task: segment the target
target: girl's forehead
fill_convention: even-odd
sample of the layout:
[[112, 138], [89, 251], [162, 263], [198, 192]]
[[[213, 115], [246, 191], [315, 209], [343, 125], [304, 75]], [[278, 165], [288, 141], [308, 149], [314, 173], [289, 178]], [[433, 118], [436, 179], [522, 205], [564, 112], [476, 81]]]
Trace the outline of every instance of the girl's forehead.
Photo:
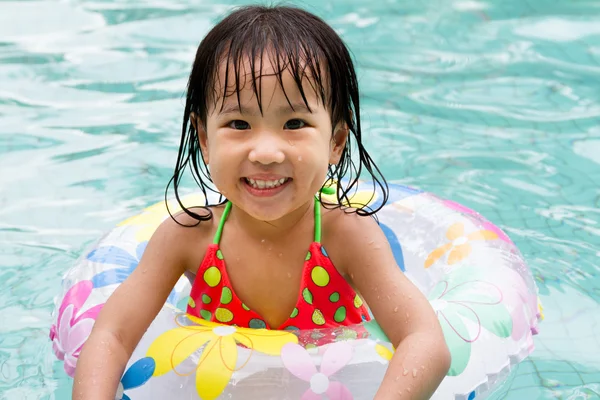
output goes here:
[[247, 56], [243, 57], [238, 60], [224, 59], [219, 65], [214, 81], [214, 105], [219, 107], [226, 102], [238, 101], [238, 97], [246, 99], [250, 97], [255, 98], [260, 103], [271, 98], [276, 95], [282, 95], [292, 103], [305, 102], [304, 97], [311, 106], [324, 105], [325, 95], [330, 90], [323, 84], [328, 81], [320, 70], [317, 77], [305, 61], [300, 61], [296, 64], [292, 64], [289, 60], [279, 58], [263, 53], [262, 57], [251, 58]]

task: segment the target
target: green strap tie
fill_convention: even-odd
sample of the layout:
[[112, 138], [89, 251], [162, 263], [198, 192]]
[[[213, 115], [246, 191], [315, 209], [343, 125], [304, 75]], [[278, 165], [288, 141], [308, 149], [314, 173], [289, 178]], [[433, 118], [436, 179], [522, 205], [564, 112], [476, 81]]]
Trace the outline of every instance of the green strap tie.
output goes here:
[[219, 244], [222, 234], [224, 224], [229, 214], [232, 207], [232, 204], [229, 200], [226, 204], [225, 208], [218, 226], [217, 231], [213, 240], [213, 244]]
[[[315, 195], [314, 202], [314, 216], [315, 220], [314, 233], [314, 241], [320, 244], [322, 235], [321, 226], [321, 205], [318, 197]], [[221, 239], [223, 229], [225, 222], [227, 219], [232, 207], [232, 204], [229, 200], [226, 205], [213, 240], [213, 244], [219, 244]], [[332, 195], [336, 193], [336, 189], [332, 187], [325, 187], [321, 189], [321, 193], [328, 195]]]
[[323, 187], [320, 192], [327, 195], [332, 195], [336, 193], [336, 189], [334, 187], [328, 186], [330, 187]]

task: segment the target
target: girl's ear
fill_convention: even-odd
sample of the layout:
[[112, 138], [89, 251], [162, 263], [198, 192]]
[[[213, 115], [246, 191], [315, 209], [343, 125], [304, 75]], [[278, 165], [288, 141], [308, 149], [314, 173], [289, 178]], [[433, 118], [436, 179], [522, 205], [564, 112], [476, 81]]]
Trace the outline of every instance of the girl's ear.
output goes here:
[[345, 122], [340, 122], [334, 131], [330, 144], [330, 155], [329, 164], [337, 165], [346, 146], [349, 133], [349, 128]]
[[201, 151], [205, 164], [207, 165], [209, 164], [208, 149], [208, 140], [206, 130], [204, 124], [200, 120], [196, 114], [193, 111], [190, 115], [190, 121], [195, 130], [197, 134], [197, 138]]

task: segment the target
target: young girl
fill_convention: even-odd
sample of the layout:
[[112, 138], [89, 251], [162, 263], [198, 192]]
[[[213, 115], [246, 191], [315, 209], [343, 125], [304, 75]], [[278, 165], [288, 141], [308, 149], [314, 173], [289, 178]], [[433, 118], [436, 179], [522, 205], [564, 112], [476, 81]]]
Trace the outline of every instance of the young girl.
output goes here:
[[[74, 382], [73, 399], [113, 399], [124, 368], [139, 340], [166, 300], [176, 282], [184, 272], [193, 282], [189, 313], [212, 321], [254, 328], [283, 329], [307, 329], [355, 324], [370, 319], [363, 298], [396, 350], [375, 399], [426, 399], [433, 393], [449, 369], [449, 353], [436, 317], [424, 295], [400, 272], [385, 236], [372, 216], [377, 210], [343, 207], [324, 202], [320, 194], [326, 180], [334, 181], [339, 204], [346, 202], [364, 168], [385, 200], [388, 187], [361, 142], [359, 99], [356, 75], [348, 50], [333, 29], [314, 15], [291, 7], [245, 7], [232, 13], [210, 31], [199, 47], [189, 80], [180, 147], [173, 179], [176, 195], [185, 167], [189, 167], [204, 193], [214, 184], [224, 200], [221, 204], [192, 208], [164, 221], [151, 239], [136, 271], [117, 289], [105, 305], [80, 356]], [[358, 168], [351, 156], [352, 147], [358, 152]], [[340, 298], [332, 307], [330, 296], [335, 292]], [[339, 306], [345, 306], [345, 316], [334, 313]], [[204, 295], [214, 300], [207, 305], [201, 299]]]

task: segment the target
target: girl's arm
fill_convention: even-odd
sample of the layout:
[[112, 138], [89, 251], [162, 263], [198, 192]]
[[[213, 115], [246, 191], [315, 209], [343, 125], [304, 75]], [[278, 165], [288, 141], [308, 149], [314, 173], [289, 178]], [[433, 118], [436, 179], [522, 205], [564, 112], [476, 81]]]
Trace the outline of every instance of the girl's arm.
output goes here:
[[409, 399], [429, 399], [444, 378], [450, 366], [450, 354], [436, 315], [427, 299], [404, 274], [397, 265], [385, 235], [373, 219], [350, 214], [339, 219], [344, 221], [338, 225], [335, 230], [341, 229], [338, 237], [342, 237], [344, 242], [344, 251], [339, 253], [341, 264], [357, 289], [364, 298], [377, 321], [396, 349], [374, 400]]
[[92, 331], [82, 350], [77, 363], [72, 394], [74, 400], [113, 400], [126, 365], [139, 341], [165, 302], [170, 292], [184, 271], [188, 263], [185, 247], [190, 240], [185, 237], [194, 236], [185, 233], [193, 228], [183, 228], [169, 218], [163, 222], [151, 238], [138, 266], [133, 272], [112, 294], [99, 314]]

